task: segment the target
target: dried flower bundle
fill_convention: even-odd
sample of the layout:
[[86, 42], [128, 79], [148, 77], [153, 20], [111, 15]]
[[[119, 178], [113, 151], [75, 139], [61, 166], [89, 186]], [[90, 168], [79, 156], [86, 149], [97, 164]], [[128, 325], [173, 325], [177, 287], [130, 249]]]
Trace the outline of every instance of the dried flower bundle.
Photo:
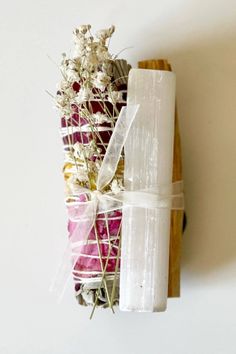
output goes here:
[[[63, 169], [66, 183], [66, 203], [69, 213], [68, 231], [70, 239], [76, 231], [77, 224], [71, 213], [75, 201], [85, 202], [90, 197], [86, 192], [81, 193], [82, 188], [96, 191], [96, 183], [99, 170], [118, 116], [122, 106], [126, 105], [127, 87], [127, 79], [130, 66], [125, 60], [117, 59], [109, 53], [109, 41], [115, 30], [114, 26], [104, 30], [99, 31], [96, 35], [92, 35], [90, 25], [82, 25], [73, 32], [74, 40], [74, 53], [70, 58], [63, 54], [60, 67], [62, 75], [62, 79], [59, 85], [56, 97], [56, 105], [61, 115], [61, 131], [64, 145], [65, 161]], [[80, 304], [107, 307], [111, 307], [118, 302], [119, 294], [118, 280], [119, 275], [120, 239], [121, 220], [122, 214], [121, 210], [97, 214], [96, 220], [87, 239], [81, 239], [73, 249], [72, 259], [77, 259], [73, 264], [73, 272], [75, 283], [76, 296]], [[114, 178], [105, 188], [105, 192], [115, 194], [123, 189], [123, 177], [124, 157], [122, 153]]]

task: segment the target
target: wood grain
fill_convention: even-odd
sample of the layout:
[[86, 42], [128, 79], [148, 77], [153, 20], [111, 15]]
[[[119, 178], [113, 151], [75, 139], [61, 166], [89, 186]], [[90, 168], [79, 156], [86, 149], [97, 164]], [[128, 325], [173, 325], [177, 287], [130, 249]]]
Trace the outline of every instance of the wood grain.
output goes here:
[[[168, 297], [180, 297], [180, 265], [181, 251], [182, 235], [183, 215], [183, 211], [177, 210], [171, 210], [171, 222], [170, 243], [169, 270]], [[182, 171], [181, 150], [181, 146], [179, 130], [178, 118], [177, 111], [177, 106], [175, 112], [175, 127], [174, 146], [173, 169], [173, 182], [177, 181], [182, 179]], [[172, 71], [171, 66], [166, 59], [154, 59], [150, 60], [138, 61], [138, 67], [144, 69], [164, 70], [168, 71]]]

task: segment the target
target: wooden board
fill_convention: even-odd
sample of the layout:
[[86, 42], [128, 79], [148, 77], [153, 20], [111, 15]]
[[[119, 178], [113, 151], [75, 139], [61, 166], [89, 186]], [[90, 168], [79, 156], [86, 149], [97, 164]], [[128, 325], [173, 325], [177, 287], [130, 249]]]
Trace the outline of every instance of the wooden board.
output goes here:
[[[183, 215], [183, 211], [177, 210], [171, 210], [171, 222], [170, 245], [169, 268], [168, 297], [180, 297], [180, 265], [181, 247], [182, 237]], [[177, 108], [175, 110], [175, 126], [174, 147], [173, 170], [173, 182], [183, 179], [182, 178], [181, 148], [178, 120]], [[164, 70], [168, 71], [172, 71], [171, 66], [166, 59], [155, 59], [151, 60], [146, 60], [138, 62], [138, 67], [144, 69]]]

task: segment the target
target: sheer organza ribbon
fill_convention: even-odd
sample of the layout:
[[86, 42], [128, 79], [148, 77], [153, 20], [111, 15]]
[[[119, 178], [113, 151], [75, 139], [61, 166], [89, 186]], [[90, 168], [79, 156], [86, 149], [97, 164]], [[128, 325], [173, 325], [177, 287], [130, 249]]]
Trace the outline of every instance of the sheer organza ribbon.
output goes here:
[[52, 285], [51, 290], [56, 292], [60, 300], [65, 292], [68, 282], [75, 266], [80, 256], [80, 245], [86, 242], [96, 220], [97, 214], [106, 213], [132, 206], [144, 208], [166, 208], [184, 210], [183, 185], [182, 181], [175, 182], [169, 185], [152, 186], [152, 188], [147, 190], [134, 190], [136, 191], [122, 190], [116, 194], [109, 192], [104, 192], [104, 189], [114, 177], [121, 154], [132, 124], [138, 111], [139, 105], [129, 105], [122, 108], [119, 115], [100, 168], [97, 180], [97, 190], [93, 191], [89, 189], [81, 187], [75, 196], [69, 196], [69, 202], [66, 202], [69, 219], [76, 224], [76, 225], [71, 235], [61, 264]]

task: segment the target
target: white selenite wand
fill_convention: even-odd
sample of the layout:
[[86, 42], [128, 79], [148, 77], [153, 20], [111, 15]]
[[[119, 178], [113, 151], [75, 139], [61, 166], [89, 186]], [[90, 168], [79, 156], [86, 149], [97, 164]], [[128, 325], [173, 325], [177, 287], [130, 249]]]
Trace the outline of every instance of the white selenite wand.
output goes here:
[[[173, 159], [174, 127], [175, 97], [175, 73], [166, 71], [141, 69], [131, 69], [129, 75], [127, 104], [140, 104], [138, 112], [125, 145], [125, 168], [124, 177], [125, 189], [133, 191], [144, 189], [151, 192], [163, 191], [171, 194]], [[170, 206], [153, 209], [127, 206], [123, 209], [120, 285], [120, 309], [124, 311], [156, 312], [165, 310], [167, 305], [168, 281], [170, 222], [171, 210]]]

